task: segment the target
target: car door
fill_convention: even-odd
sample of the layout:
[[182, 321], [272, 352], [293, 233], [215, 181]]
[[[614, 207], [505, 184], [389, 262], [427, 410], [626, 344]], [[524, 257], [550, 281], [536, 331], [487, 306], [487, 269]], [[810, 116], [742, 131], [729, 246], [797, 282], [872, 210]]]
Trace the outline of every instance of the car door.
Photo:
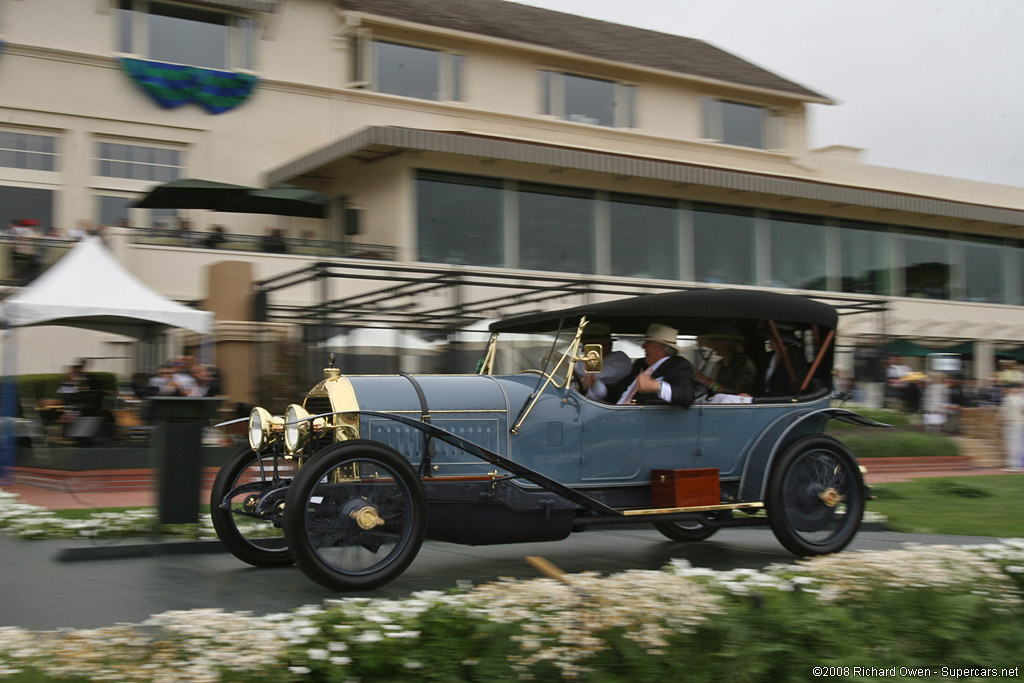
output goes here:
[[697, 410], [684, 409], [677, 406], [627, 405], [622, 406], [602, 404], [587, 400], [584, 409], [584, 423], [582, 432], [581, 471], [582, 480], [589, 483], [608, 482], [648, 481], [650, 469], [680, 469], [693, 467], [697, 444], [699, 415]]

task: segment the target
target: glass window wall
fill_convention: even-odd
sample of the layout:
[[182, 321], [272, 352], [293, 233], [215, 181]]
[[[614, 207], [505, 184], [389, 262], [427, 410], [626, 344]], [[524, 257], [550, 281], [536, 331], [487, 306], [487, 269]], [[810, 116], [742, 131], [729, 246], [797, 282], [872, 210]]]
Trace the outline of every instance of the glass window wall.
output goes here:
[[937, 236], [931, 236], [927, 233], [909, 232], [898, 236], [902, 242], [904, 259], [903, 265], [905, 289], [905, 295], [909, 297], [939, 299], [949, 299], [951, 266], [947, 240]]
[[444, 174], [422, 171], [417, 174], [416, 189], [419, 261], [500, 267], [505, 265], [503, 245], [503, 182], [498, 179], [461, 175]]
[[1006, 303], [1005, 281], [1002, 245], [995, 241], [963, 241], [964, 267], [964, 296], [967, 301], [989, 303]]
[[694, 242], [693, 246], [695, 279], [699, 282], [756, 285], [754, 214], [752, 210], [708, 204], [696, 204], [693, 213], [693, 226]]
[[666, 279], [677, 279], [679, 275], [678, 256], [679, 250], [678, 210], [676, 201], [620, 194], [612, 194], [610, 198], [611, 275]]
[[770, 228], [771, 279], [770, 286], [777, 287], [810, 290], [827, 290], [826, 247], [826, 230], [822, 220], [807, 216], [771, 212], [769, 224]]
[[[694, 280], [707, 283], [824, 291], [831, 287], [850, 294], [889, 295], [939, 299], [960, 298], [974, 302], [1024, 304], [1024, 249], [992, 239], [953, 239], [946, 233], [855, 221], [827, 224], [824, 217], [766, 211], [761, 219], [753, 209], [706, 203], [683, 209], [675, 199], [616, 193], [599, 196], [593, 190], [422, 170], [416, 176], [419, 259], [423, 261], [562, 272], [609, 275], [674, 280], [682, 277], [680, 255], [692, 256]], [[518, 250], [518, 256], [504, 253], [507, 245]]]
[[518, 196], [520, 267], [525, 269], [590, 274], [595, 273], [594, 232], [595, 199], [593, 191], [529, 183], [520, 183]]
[[859, 294], [887, 295], [891, 293], [891, 250], [889, 246], [889, 235], [883, 226], [873, 226], [869, 224], [842, 221], [838, 229], [840, 244], [841, 264], [840, 291]]

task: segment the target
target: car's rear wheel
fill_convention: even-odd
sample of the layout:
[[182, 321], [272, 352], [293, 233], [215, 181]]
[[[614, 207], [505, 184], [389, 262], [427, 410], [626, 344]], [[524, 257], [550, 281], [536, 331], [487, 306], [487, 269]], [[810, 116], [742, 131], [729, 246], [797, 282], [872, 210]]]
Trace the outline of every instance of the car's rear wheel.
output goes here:
[[704, 540], [708, 538], [719, 530], [715, 527], [711, 527], [696, 520], [684, 520], [680, 521], [655, 522], [653, 527], [669, 539], [680, 542], [692, 542]]
[[221, 543], [238, 559], [257, 567], [287, 566], [293, 563], [279, 522], [280, 516], [276, 507], [285, 500], [282, 489], [293, 475], [297, 466], [294, 461], [279, 460], [276, 480], [274, 480], [274, 455], [259, 456], [249, 448], [242, 448], [218, 472], [211, 491], [210, 512], [212, 521]]
[[295, 562], [310, 578], [326, 587], [341, 591], [369, 589], [388, 583], [402, 573], [417, 555], [425, 536], [427, 508], [422, 486], [407, 459], [390, 448], [369, 441], [355, 440], [329, 447], [308, 460], [290, 487], [286, 500], [284, 528]]
[[781, 544], [796, 555], [806, 556], [833, 553], [842, 550], [855, 536], [863, 515], [865, 500], [863, 479], [855, 459], [841, 443], [830, 437], [818, 435], [803, 438], [789, 445], [772, 469], [768, 486], [767, 504], [770, 526]]

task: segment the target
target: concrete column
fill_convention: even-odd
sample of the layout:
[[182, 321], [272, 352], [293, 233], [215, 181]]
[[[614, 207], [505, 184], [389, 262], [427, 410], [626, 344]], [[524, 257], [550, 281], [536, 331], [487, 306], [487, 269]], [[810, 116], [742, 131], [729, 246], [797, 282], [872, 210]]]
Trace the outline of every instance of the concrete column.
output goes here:
[[973, 379], [985, 379], [991, 377], [995, 370], [995, 350], [993, 344], [988, 341], [975, 341], [974, 346]]

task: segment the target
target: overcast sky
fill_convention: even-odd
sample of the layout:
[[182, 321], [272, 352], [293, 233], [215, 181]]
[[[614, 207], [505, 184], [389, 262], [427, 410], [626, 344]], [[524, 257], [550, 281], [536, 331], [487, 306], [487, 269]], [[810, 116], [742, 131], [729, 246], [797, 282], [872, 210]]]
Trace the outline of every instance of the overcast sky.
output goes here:
[[837, 105], [810, 105], [809, 146], [846, 145], [865, 149], [865, 163], [1014, 186], [1024, 188], [1024, 14], [1023, 0], [516, 0], [525, 4], [701, 39], [835, 100]]

